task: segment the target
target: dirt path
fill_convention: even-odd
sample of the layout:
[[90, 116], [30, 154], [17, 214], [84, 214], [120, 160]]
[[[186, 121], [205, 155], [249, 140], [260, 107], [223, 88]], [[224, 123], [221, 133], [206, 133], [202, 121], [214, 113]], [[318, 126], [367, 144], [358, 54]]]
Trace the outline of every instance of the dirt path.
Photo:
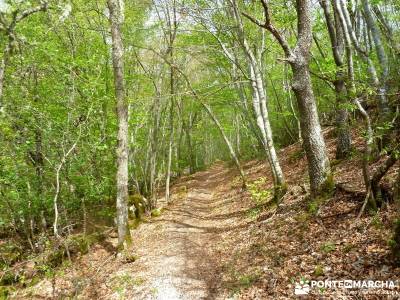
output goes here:
[[166, 209], [161, 216], [150, 223], [142, 225], [139, 229], [133, 232], [134, 250], [139, 257], [132, 267], [135, 271], [135, 276], [141, 279], [143, 283], [135, 287], [131, 295], [135, 299], [215, 299], [219, 281], [218, 279], [219, 273], [217, 266], [218, 254], [214, 252], [216, 243], [220, 241], [220, 234], [230, 228], [233, 219], [224, 220], [216, 215], [219, 205], [216, 199], [216, 189], [224, 180], [226, 176], [226, 171], [221, 165], [217, 165], [205, 172], [196, 173], [188, 184], [188, 192], [186, 198], [178, 200]]
[[[159, 217], [150, 218], [148, 222], [142, 223], [137, 229], [132, 230], [133, 244], [126, 255], [116, 258], [114, 253], [109, 251], [102, 245], [95, 245], [89, 253], [76, 260], [72, 265], [58, 271], [54, 278], [45, 278], [35, 286], [17, 291], [13, 297], [15, 299], [108, 299], [129, 299], [142, 300], [158, 299], [173, 300], [226, 299], [224, 284], [223, 260], [234, 252], [234, 248], [242, 238], [238, 236], [238, 232], [248, 225], [244, 218], [240, 199], [243, 195], [231, 187], [236, 173], [222, 164], [216, 164], [209, 169], [181, 179], [174, 187], [174, 201], [165, 208]], [[116, 238], [109, 237], [106, 242], [110, 244], [116, 244]], [[137, 258], [134, 262], [124, 260], [128, 256]]]

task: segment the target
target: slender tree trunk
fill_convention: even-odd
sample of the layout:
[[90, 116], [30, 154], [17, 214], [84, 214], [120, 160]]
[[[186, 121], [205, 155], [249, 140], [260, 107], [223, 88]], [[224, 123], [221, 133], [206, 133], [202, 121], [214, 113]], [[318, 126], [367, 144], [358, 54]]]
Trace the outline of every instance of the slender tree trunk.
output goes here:
[[370, 57], [368, 51], [361, 48], [355, 35], [348, 11], [345, 3], [341, 0], [335, 0], [336, 8], [338, 12], [342, 26], [347, 32], [348, 36], [352, 43], [355, 49], [360, 56], [366, 63], [368, 67], [367, 69], [370, 76], [371, 82], [376, 89], [378, 94], [378, 104], [380, 116], [382, 120], [386, 119], [388, 114], [390, 111], [386, 94], [381, 93], [382, 86], [380, 78], [378, 76], [376, 68], [373, 61]]
[[394, 196], [393, 196], [396, 206], [396, 208], [399, 212], [400, 210], [400, 167], [397, 172], [397, 177], [394, 186]]
[[[36, 177], [36, 182], [37, 182], [36, 186], [38, 199], [40, 199], [39, 205], [40, 207], [40, 215], [42, 231], [45, 232], [47, 228], [47, 223], [46, 219], [45, 214], [46, 207], [43, 201], [43, 174], [44, 164], [43, 145], [43, 141], [42, 128], [38, 127], [34, 129], [35, 143], [35, 150], [34, 161]], [[34, 67], [33, 71], [34, 89], [34, 103], [38, 104], [39, 100], [38, 87], [38, 75], [36, 70]], [[35, 114], [35, 121], [40, 125], [40, 120], [37, 114]]]
[[222, 136], [226, 145], [228, 148], [231, 156], [234, 161], [235, 164], [239, 171], [242, 181], [243, 188], [244, 187], [246, 187], [246, 180], [243, 169], [231, 143], [226, 135], [224, 130], [219, 121], [209, 106], [203, 103], [202, 104], [202, 105], [213, 121], [215, 125], [216, 125]]
[[246, 38], [241, 17], [238, 11], [237, 2], [234, 0], [231, 2], [234, 16], [238, 25], [238, 35], [243, 51], [246, 56], [250, 70], [250, 82], [253, 92], [253, 106], [255, 113], [258, 127], [260, 129], [267, 158], [269, 164], [271, 169], [274, 181], [275, 195], [277, 199], [281, 197], [281, 193], [285, 191], [285, 181], [276, 152], [273, 140], [272, 133], [267, 106], [267, 101], [265, 89], [261, 71], [261, 58], [257, 60], [256, 56], [251, 49]]
[[174, 57], [174, 43], [176, 35], [177, 26], [176, 9], [176, 4], [175, 0], [174, 0], [172, 4], [172, 19], [171, 19], [169, 10], [167, 5], [167, 22], [169, 26], [169, 31], [168, 41], [169, 43], [167, 53], [169, 52], [171, 63], [169, 66], [170, 68], [170, 91], [171, 97], [169, 121], [169, 127], [170, 131], [168, 147], [167, 169], [165, 189], [165, 197], [167, 204], [170, 199], [170, 182], [171, 174], [174, 139], [174, 116], [175, 94], [175, 78]]
[[323, 9], [331, 43], [332, 52], [336, 66], [336, 78], [334, 82], [336, 97], [336, 126], [337, 138], [336, 157], [338, 159], [347, 157], [350, 153], [351, 149], [351, 135], [349, 123], [349, 113], [345, 105], [348, 103], [348, 99], [346, 95], [346, 91], [344, 65], [343, 56], [344, 58], [344, 40], [342, 27], [335, 9], [334, 14], [334, 18], [332, 17], [330, 7], [328, 0], [320, 0], [320, 4]]
[[190, 112], [189, 116], [189, 120], [183, 124], [183, 128], [186, 134], [186, 141], [188, 149], [189, 159], [189, 173], [192, 174], [194, 173], [196, 169], [195, 164], [195, 159], [194, 155], [191, 131], [192, 125], [192, 115]]
[[235, 115], [235, 138], [236, 150], [239, 157], [241, 156], [241, 135], [240, 131], [241, 125], [240, 114], [236, 112]]
[[361, 0], [364, 12], [365, 20], [368, 28], [372, 36], [377, 56], [381, 69], [380, 80], [380, 84], [378, 88], [378, 96], [380, 99], [379, 103], [381, 104], [380, 111], [381, 111], [383, 120], [387, 120], [390, 113], [390, 109], [388, 104], [387, 93], [388, 88], [387, 83], [389, 75], [389, 70], [388, 59], [382, 42], [381, 35], [379, 29], [376, 24], [370, 8], [368, 0]]
[[172, 159], [173, 149], [174, 129], [174, 102], [171, 102], [169, 121], [170, 132], [169, 139], [168, 148], [167, 169], [166, 173], [165, 198], [167, 202], [168, 203], [170, 199], [170, 181], [171, 175]]
[[336, 79], [334, 83], [336, 96], [336, 129], [337, 135], [336, 154], [336, 158], [339, 159], [347, 157], [351, 152], [352, 143], [350, 127], [349, 122], [349, 112], [345, 106], [349, 103], [347, 96], [345, 83], [344, 79], [345, 73], [341, 70], [337, 70], [336, 75]]
[[8, 42], [3, 52], [3, 56], [1, 60], [0, 61], [0, 114], [3, 107], [2, 97], [3, 95], [4, 84], [5, 72], [7, 64], [10, 51], [10, 47]]
[[[160, 99], [161, 95], [157, 90], [157, 94], [155, 97], [153, 107], [153, 125], [151, 141], [150, 164], [150, 188], [151, 208], [156, 208], [156, 192], [155, 185], [157, 168], [158, 146], [159, 142], [158, 140], [159, 136], [160, 118], [161, 114]], [[159, 88], [161, 88], [161, 84], [160, 82]]]
[[112, 43], [112, 57], [114, 74], [115, 92], [117, 107], [118, 133], [117, 139], [118, 143], [116, 152], [117, 156], [117, 172], [116, 176], [117, 186], [117, 198], [116, 202], [117, 214], [118, 240], [118, 248], [123, 249], [125, 242], [130, 242], [131, 238], [128, 223], [128, 140], [128, 107], [125, 95], [124, 78], [124, 69], [123, 58], [124, 52], [122, 40], [121, 29], [123, 21], [123, 7], [119, 4], [123, 4], [123, 0], [108, 0], [108, 5], [110, 16]]
[[[362, 116], [365, 121], [366, 127], [366, 135], [364, 145], [364, 150], [362, 164], [362, 169], [364, 182], [367, 195], [365, 205], [368, 200], [373, 208], [376, 208], [376, 202], [373, 194], [371, 190], [371, 182], [369, 168], [369, 161], [371, 156], [373, 143], [373, 132], [372, 125], [370, 117], [368, 113], [363, 107], [361, 103], [358, 98], [354, 98], [353, 102], [358, 108]], [[347, 26], [345, 26], [344, 17], [339, 3], [335, 0], [334, 7], [337, 12], [342, 24], [343, 32], [345, 39], [345, 44], [347, 63], [347, 72], [348, 90], [349, 94], [355, 97], [356, 95], [355, 80], [354, 69], [353, 56], [352, 43], [349, 31]], [[363, 204], [363, 209], [365, 206]], [[359, 216], [362, 212], [361, 210]]]

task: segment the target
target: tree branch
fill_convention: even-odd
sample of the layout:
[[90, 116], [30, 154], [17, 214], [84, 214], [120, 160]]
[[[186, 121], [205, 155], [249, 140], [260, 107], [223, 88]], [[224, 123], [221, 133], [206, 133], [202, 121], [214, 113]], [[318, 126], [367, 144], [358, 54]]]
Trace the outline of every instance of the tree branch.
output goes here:
[[268, 5], [266, 1], [267, 0], [260, 0], [263, 6], [264, 10], [265, 23], [263, 24], [258, 20], [248, 14], [242, 11], [242, 15], [249, 19], [252, 22], [258, 26], [259, 26], [268, 30], [275, 38], [278, 42], [282, 48], [287, 58], [291, 58], [292, 54], [292, 51], [286, 39], [272, 23]]

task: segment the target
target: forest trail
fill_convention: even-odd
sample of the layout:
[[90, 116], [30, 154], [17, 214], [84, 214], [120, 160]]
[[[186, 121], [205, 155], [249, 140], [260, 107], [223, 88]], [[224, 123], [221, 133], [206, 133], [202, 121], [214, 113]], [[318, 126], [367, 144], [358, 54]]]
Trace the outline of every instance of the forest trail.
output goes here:
[[30, 288], [22, 289], [13, 295], [13, 299], [62, 299], [70, 297], [78, 299], [126, 299], [161, 300], [226, 299], [225, 290], [227, 279], [223, 271], [224, 262], [234, 251], [234, 247], [243, 239], [238, 233], [250, 224], [243, 216], [245, 206], [242, 202], [243, 194], [240, 189], [241, 184], [236, 170], [219, 161], [206, 170], [178, 179], [172, 190], [173, 197], [171, 203], [163, 206], [163, 200], [159, 198], [162, 214], [157, 217], [145, 218], [137, 228], [131, 230], [133, 244], [123, 255], [115, 257], [115, 252], [110, 250], [109, 245], [116, 245], [118, 239], [110, 236], [102, 243], [93, 246], [90, 252], [78, 258], [72, 265], [61, 268], [53, 278], [46, 278]]
[[[122, 255], [116, 255], [114, 246], [117, 241], [115, 234], [106, 235], [105, 240], [93, 245], [88, 253], [74, 257], [72, 262], [61, 265], [51, 273], [45, 275], [37, 284], [16, 290], [9, 299], [121, 299], [156, 300], [239, 299], [292, 299], [294, 295], [294, 283], [304, 277], [322, 279], [327, 278], [372, 278], [384, 281], [399, 277], [400, 269], [391, 264], [390, 249], [386, 241], [391, 234], [389, 220], [395, 220], [396, 211], [387, 209], [377, 214], [356, 219], [364, 198], [339, 189], [318, 208], [318, 216], [310, 211], [311, 205], [301, 184], [306, 181], [307, 166], [305, 157], [298, 158], [299, 145], [292, 145], [279, 152], [290, 187], [278, 209], [271, 204], [270, 193], [272, 186], [270, 173], [265, 171], [265, 162], [255, 160], [247, 162], [244, 167], [248, 181], [248, 190], [242, 190], [237, 170], [221, 162], [215, 164], [205, 171], [179, 178], [172, 187], [173, 201], [164, 207], [160, 216], [145, 218], [138, 228], [131, 231], [133, 240], [132, 246]], [[353, 168], [363, 158], [358, 156], [351, 160], [345, 160], [335, 166], [337, 182], [348, 182], [347, 188], [355, 190], [362, 185], [362, 170]], [[346, 291], [338, 290], [328, 292], [331, 299], [338, 299], [348, 295]], [[334, 139], [327, 139], [331, 156], [334, 156]], [[357, 145], [363, 146], [360, 138]], [[381, 292], [391, 292], [387, 289]]]
[[226, 170], [220, 163], [205, 171], [192, 175], [188, 186], [187, 195], [166, 208], [160, 217], [152, 220], [151, 223], [141, 225], [139, 229], [133, 232], [133, 236], [135, 253], [139, 258], [134, 267], [134, 276], [140, 278], [143, 284], [134, 289], [133, 299], [207, 299], [214, 298], [218, 282], [217, 278], [218, 274], [216, 259], [218, 260], [214, 245], [220, 240], [220, 233], [229, 230], [230, 226], [235, 222], [235, 218], [221, 219], [217, 213], [219, 204], [216, 198], [216, 188], [223, 183], [226, 176]]

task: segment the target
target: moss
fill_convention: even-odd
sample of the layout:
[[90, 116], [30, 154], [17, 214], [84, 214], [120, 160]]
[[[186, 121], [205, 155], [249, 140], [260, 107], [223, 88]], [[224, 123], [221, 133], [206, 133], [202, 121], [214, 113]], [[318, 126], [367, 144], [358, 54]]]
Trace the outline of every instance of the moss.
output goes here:
[[137, 229], [139, 226], [143, 221], [142, 219], [132, 219], [134, 220], [130, 220], [129, 223], [129, 227], [132, 231], [132, 229]]
[[62, 249], [56, 249], [50, 252], [50, 253], [47, 257], [46, 261], [46, 265], [50, 266], [51, 267], [56, 267], [60, 265], [63, 261], [64, 257], [66, 256], [65, 249], [61, 248]]
[[335, 188], [335, 183], [333, 177], [333, 175], [329, 175], [324, 183], [318, 192], [313, 195], [309, 198], [308, 209], [309, 212], [314, 215], [319, 211], [319, 209], [326, 201], [334, 196]]
[[288, 187], [286, 183], [283, 184], [278, 186], [277, 185], [274, 189], [274, 194], [273, 201], [278, 204], [281, 202], [288, 189]]
[[234, 279], [230, 287], [232, 294], [234, 294], [240, 291], [240, 290], [249, 288], [255, 284], [259, 279], [261, 275], [261, 274], [260, 270], [255, 270], [250, 273], [244, 274], [239, 274], [235, 271], [233, 275]]
[[5, 286], [11, 285], [18, 282], [19, 280], [19, 275], [15, 273], [10, 270], [6, 270], [1, 276], [0, 285]]
[[0, 300], [7, 299], [8, 299], [9, 296], [12, 291], [12, 288], [10, 287], [0, 286]]
[[162, 211], [160, 210], [162, 209], [153, 209], [151, 212], [151, 216], [154, 217], [158, 217], [160, 216]]
[[79, 253], [81, 254], [85, 254], [89, 252], [91, 246], [96, 243], [104, 241], [106, 237], [105, 238], [104, 234], [98, 233], [94, 233], [89, 235], [79, 234], [73, 235], [69, 237], [65, 243], [68, 248], [71, 254]]
[[325, 181], [321, 189], [321, 194], [327, 196], [332, 196], [332, 195], [335, 190], [335, 184], [334, 177], [333, 173], [329, 173], [327, 176]]
[[343, 248], [343, 252], [346, 253], [348, 253], [355, 248], [356, 248], [356, 246], [352, 244], [346, 244]]
[[[135, 207], [135, 213], [134, 211], [135, 217], [136, 219], [140, 219], [145, 212], [146, 210], [146, 206], [147, 204], [145, 198], [141, 195], [137, 193], [129, 196], [128, 203], [130, 207], [133, 206]], [[132, 215], [128, 216], [132, 219], [133, 217]]]
[[324, 271], [322, 266], [321, 265], [317, 265], [314, 270], [314, 275], [318, 277], [324, 275]]
[[371, 225], [376, 229], [378, 230], [383, 228], [384, 227], [382, 222], [378, 214], [375, 214], [372, 219], [371, 221]]
[[6, 267], [10, 266], [16, 262], [21, 258], [23, 252], [21, 248], [16, 244], [10, 241], [8, 241], [0, 245], [0, 267]]
[[257, 274], [250, 274], [246, 275], [243, 275], [239, 276], [238, 281], [241, 287], [246, 288], [250, 287], [259, 277], [259, 275]]
[[307, 209], [310, 214], [315, 216], [318, 212], [321, 206], [326, 202], [327, 198], [324, 194], [323, 196], [319, 196], [314, 198], [311, 198], [308, 203]]
[[327, 242], [322, 245], [321, 244], [320, 250], [325, 253], [329, 253], [336, 250], [336, 247], [334, 243], [330, 242]]
[[124, 261], [127, 263], [131, 263], [136, 261], [139, 257], [137, 255], [130, 253], [125, 253], [124, 256]]
[[261, 212], [261, 208], [257, 206], [258, 207], [255, 207], [250, 209], [246, 212], [247, 216], [253, 220], [257, 219]]
[[140, 286], [144, 284], [145, 283], [145, 279], [141, 277], [136, 277], [138, 278], [134, 278], [133, 283], [132, 281], [133, 285], [138, 286]]
[[391, 247], [392, 252], [393, 260], [396, 265], [400, 265], [400, 219], [399, 219], [397, 220], [396, 220], [394, 228], [394, 233], [392, 238], [389, 243], [389, 244]]

